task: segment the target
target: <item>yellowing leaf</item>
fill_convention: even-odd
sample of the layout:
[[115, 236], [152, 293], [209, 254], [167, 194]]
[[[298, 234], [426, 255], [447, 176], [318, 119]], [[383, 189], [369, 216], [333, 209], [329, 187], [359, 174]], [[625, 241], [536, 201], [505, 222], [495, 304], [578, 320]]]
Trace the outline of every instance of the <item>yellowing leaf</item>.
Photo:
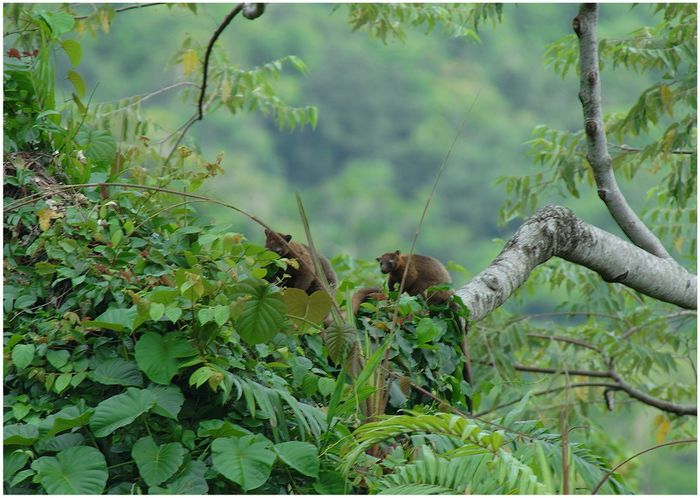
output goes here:
[[674, 247], [676, 251], [681, 252], [683, 243], [684, 241], [684, 237], [680, 236], [676, 238], [674, 242]]
[[665, 440], [668, 433], [671, 427], [669, 419], [664, 415], [657, 415], [654, 419], [654, 424], [656, 427], [656, 442], [661, 443]]
[[60, 213], [49, 208], [45, 208], [40, 210], [36, 213], [39, 219], [39, 226], [42, 231], [46, 231], [50, 228], [52, 220], [57, 219], [63, 217], [63, 213]]
[[111, 24], [110, 14], [108, 10], [102, 9], [99, 14], [99, 19], [103, 32], [108, 33], [109, 33], [110, 29], [110, 22]]
[[196, 53], [193, 49], [188, 49], [183, 55], [182, 59], [184, 76], [188, 76], [196, 70], [198, 63], [198, 57]]
[[661, 101], [665, 111], [671, 116], [673, 115], [673, 97], [671, 88], [667, 85], [660, 85], [660, 95]]
[[226, 102], [230, 98], [232, 89], [232, 85], [230, 79], [226, 78], [222, 83], [220, 92], [222, 101]]

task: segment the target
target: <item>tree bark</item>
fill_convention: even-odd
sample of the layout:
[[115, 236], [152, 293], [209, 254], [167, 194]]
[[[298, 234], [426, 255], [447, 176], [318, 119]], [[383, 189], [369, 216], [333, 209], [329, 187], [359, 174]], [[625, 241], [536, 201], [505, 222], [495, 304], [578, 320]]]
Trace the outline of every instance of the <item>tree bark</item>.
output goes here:
[[533, 268], [555, 256], [586, 267], [598, 273], [605, 281], [624, 285], [652, 298], [688, 309], [697, 309], [697, 277], [684, 269], [671, 259], [657, 257], [638, 247], [577, 218], [570, 209], [559, 206], [548, 206], [539, 210], [522, 225], [491, 264], [468, 283], [455, 292], [469, 309], [471, 322], [481, 320], [507, 300], [527, 279]]
[[627, 202], [617, 183], [612, 166], [612, 160], [608, 150], [604, 126], [601, 99], [601, 87], [598, 56], [597, 23], [598, 17], [598, 8], [596, 4], [581, 4], [578, 15], [573, 20], [573, 28], [579, 39], [580, 73], [580, 89], [579, 96], [582, 106], [588, 150], [587, 159], [592, 169], [599, 197], [606, 205], [610, 214], [626, 235], [634, 244], [659, 257], [671, 259], [669, 254], [658, 239], [644, 224]]

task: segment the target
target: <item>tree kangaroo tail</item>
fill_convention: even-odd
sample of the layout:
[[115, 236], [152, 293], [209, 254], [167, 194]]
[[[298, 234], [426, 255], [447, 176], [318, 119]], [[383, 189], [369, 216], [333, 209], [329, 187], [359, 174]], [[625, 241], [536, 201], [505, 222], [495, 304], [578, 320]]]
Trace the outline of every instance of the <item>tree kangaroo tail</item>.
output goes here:
[[361, 304], [367, 300], [372, 294], [381, 293], [381, 287], [367, 287], [365, 288], [361, 288], [354, 293], [351, 300], [351, 307], [353, 315], [356, 315], [359, 310]]

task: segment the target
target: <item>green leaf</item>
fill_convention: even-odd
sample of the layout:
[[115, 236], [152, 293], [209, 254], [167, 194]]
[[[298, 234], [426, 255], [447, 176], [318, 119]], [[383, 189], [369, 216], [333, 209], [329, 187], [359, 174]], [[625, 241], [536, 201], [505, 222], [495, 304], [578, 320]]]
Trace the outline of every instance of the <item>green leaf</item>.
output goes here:
[[212, 462], [215, 469], [228, 479], [240, 485], [245, 492], [259, 487], [266, 482], [270, 475], [276, 456], [275, 452], [271, 451], [272, 443], [261, 435], [250, 435], [237, 438], [217, 438], [212, 445]]
[[175, 473], [182, 463], [186, 451], [180, 443], [170, 443], [159, 446], [156, 444], [152, 437], [148, 436], [138, 440], [133, 446], [131, 454], [139, 470], [139, 474], [149, 486], [155, 486], [163, 482], [169, 478]]
[[31, 466], [37, 473], [37, 479], [48, 494], [101, 494], [105, 487], [108, 475], [106, 462], [101, 452], [94, 448], [85, 446], [79, 446], [66, 449], [53, 457], [41, 457], [34, 461]]
[[32, 444], [39, 438], [39, 432], [37, 426], [30, 424], [11, 424], [3, 427], [3, 445], [14, 445], [27, 446]]
[[274, 446], [275, 451], [282, 461], [302, 474], [311, 477], [318, 477], [320, 464], [319, 463], [318, 448], [314, 445], [308, 442], [292, 441], [280, 443]]
[[41, 431], [48, 430], [46, 436], [49, 437], [64, 431], [77, 427], [81, 427], [88, 424], [93, 412], [93, 408], [82, 412], [77, 406], [68, 406], [56, 413], [47, 417], [40, 424]]
[[194, 460], [187, 463], [176, 479], [174, 479], [164, 487], [153, 487], [149, 488], [149, 494], [163, 494], [186, 495], [200, 495], [207, 494], [208, 490], [208, 486], [207, 482], [204, 478], [207, 468], [205, 462]]
[[67, 39], [62, 41], [61, 45], [64, 50], [69, 58], [71, 65], [75, 67], [79, 65], [82, 59], [82, 49], [80, 44], [75, 40], [71, 39]]
[[49, 27], [53, 38], [56, 39], [72, 30], [75, 25], [75, 21], [72, 15], [65, 12], [57, 11], [53, 11], [51, 12], [43, 12], [39, 15], [46, 23]]
[[98, 327], [116, 331], [133, 330], [137, 313], [136, 306], [132, 306], [131, 308], [125, 309], [121, 308], [109, 309], [96, 318], [94, 321], [88, 321], [82, 323], [87, 326]]
[[264, 285], [251, 286], [251, 294], [249, 299], [245, 304], [236, 324], [237, 331], [244, 341], [252, 345], [267, 342], [273, 338], [281, 329], [284, 322], [285, 312], [285, 306], [280, 295], [272, 286]]
[[59, 369], [65, 365], [68, 361], [70, 357], [70, 352], [66, 350], [48, 350], [46, 354], [46, 359], [54, 368]]
[[198, 353], [178, 332], [172, 332], [163, 336], [153, 332], [148, 332], [139, 339], [135, 347], [135, 358], [139, 367], [148, 377], [152, 381], [159, 384], [168, 385], [173, 377], [179, 372], [178, 358], [194, 356]]
[[229, 307], [222, 305], [217, 305], [214, 310], [213, 318], [217, 325], [222, 326], [228, 321], [229, 317]]
[[178, 321], [182, 314], [182, 309], [174, 305], [170, 305], [172, 306], [168, 306], [165, 310], [165, 315], [170, 321], [174, 323]]
[[333, 471], [328, 471], [320, 474], [317, 480], [312, 484], [317, 493], [321, 495], [333, 495], [346, 494], [347, 490], [345, 478], [340, 473]]
[[143, 377], [135, 362], [131, 361], [127, 361], [121, 358], [112, 358], [101, 362], [91, 374], [91, 379], [102, 384], [109, 385], [117, 385], [141, 387], [143, 384]]
[[337, 365], [343, 362], [355, 342], [357, 330], [349, 324], [341, 323], [332, 323], [327, 329], [325, 341], [330, 359]]
[[152, 392], [156, 400], [156, 404], [153, 409], [153, 413], [176, 420], [184, 402], [184, 397], [179, 387], [175, 385], [163, 386], [151, 384], [147, 389]]
[[441, 331], [437, 324], [430, 318], [426, 317], [420, 320], [416, 328], [415, 332], [418, 343], [422, 344], [433, 341], [441, 335]]
[[85, 438], [82, 434], [75, 432], [77, 433], [70, 433], [60, 434], [47, 439], [39, 440], [35, 445], [37, 452], [44, 454], [50, 452], [58, 452], [73, 447], [83, 445]]
[[[75, 91], [75, 94], [79, 97], [84, 97], [86, 94], [86, 84], [84, 80], [81, 75], [77, 72], [72, 70], [67, 70], [67, 78], [71, 83]], [[86, 154], [89, 158], [89, 154]]]
[[166, 309], [164, 304], [152, 302], [149, 307], [149, 316], [152, 320], [157, 321], [164, 315]]
[[110, 133], [104, 130], [86, 129], [82, 128], [76, 137], [76, 141], [84, 147], [86, 157], [92, 161], [97, 167], [106, 167], [111, 165], [116, 157], [116, 142]]
[[13, 476], [25, 466], [29, 458], [28, 452], [24, 450], [16, 450], [9, 454], [5, 454], [3, 460], [3, 480], [6, 481], [10, 480]]
[[18, 344], [13, 348], [11, 357], [14, 364], [17, 369], [21, 370], [27, 367], [33, 361], [35, 350], [35, 346], [32, 344]]
[[61, 373], [56, 379], [53, 385], [54, 391], [59, 394], [70, 384], [72, 376], [70, 373]]
[[93, 432], [96, 437], [103, 437], [108, 435], [117, 429], [130, 424], [140, 415], [147, 412], [155, 405], [156, 399], [153, 393], [147, 390], [130, 387], [125, 393], [113, 396], [105, 400], [98, 404], [90, 421], [90, 426]]
[[210, 420], [205, 420], [200, 422], [197, 432], [197, 436], [202, 437], [220, 438], [227, 437], [238, 437], [248, 435], [251, 433], [250, 432], [231, 422], [217, 419]]

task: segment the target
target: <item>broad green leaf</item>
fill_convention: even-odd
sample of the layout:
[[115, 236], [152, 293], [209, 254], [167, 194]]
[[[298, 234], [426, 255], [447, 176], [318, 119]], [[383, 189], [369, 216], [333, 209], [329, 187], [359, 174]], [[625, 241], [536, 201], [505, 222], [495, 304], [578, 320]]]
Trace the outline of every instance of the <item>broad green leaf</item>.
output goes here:
[[32, 344], [17, 344], [12, 350], [12, 360], [15, 366], [19, 371], [27, 367], [33, 361], [35, 350], [35, 346]]
[[6, 481], [10, 480], [13, 476], [25, 466], [29, 459], [29, 455], [27, 451], [23, 450], [16, 450], [9, 454], [5, 454], [3, 460], [3, 480]]
[[319, 495], [332, 495], [345, 494], [348, 492], [345, 479], [340, 473], [333, 471], [321, 472], [319, 477], [312, 485]]
[[153, 413], [176, 420], [181, 408], [184, 403], [184, 397], [179, 387], [175, 385], [162, 386], [160, 385], [151, 384], [146, 388], [155, 395], [156, 403], [153, 409]]
[[49, 12], [42, 12], [40, 16], [50, 28], [52, 37], [56, 39], [72, 30], [75, 25], [75, 21], [72, 15], [65, 12], [57, 11], [53, 11]]
[[208, 490], [208, 485], [204, 477], [207, 468], [204, 462], [194, 460], [187, 463], [182, 470], [178, 472], [177, 477], [163, 487], [156, 486], [149, 488], [149, 494], [195, 495], [200, 495], [207, 494]]
[[[69, 81], [70, 81], [75, 91], [75, 94], [79, 97], [85, 97], [87, 89], [86, 84], [80, 73], [72, 70], [67, 70], [67, 77]], [[86, 154], [86, 156], [90, 157], [90, 154]], [[88, 152], [92, 149], [88, 148]], [[96, 160], [95, 162], [97, 165], [98, 163]]]
[[245, 304], [236, 324], [236, 329], [243, 340], [251, 345], [266, 342], [273, 338], [282, 328], [285, 315], [285, 306], [280, 295], [272, 286], [262, 285], [252, 286], [252, 294]]
[[11, 424], [3, 427], [3, 441], [4, 445], [14, 445], [27, 446], [32, 444], [39, 438], [39, 432], [37, 426], [30, 424]]
[[186, 451], [180, 443], [170, 443], [158, 446], [151, 436], [140, 438], [133, 446], [131, 454], [134, 459], [139, 470], [140, 474], [148, 486], [155, 486], [165, 481], [175, 473], [182, 463]]
[[70, 352], [66, 350], [48, 350], [46, 354], [46, 359], [54, 368], [59, 369], [65, 365], [68, 361], [70, 357]]
[[337, 365], [343, 362], [356, 339], [356, 329], [349, 324], [341, 323], [332, 323], [327, 329], [325, 340], [330, 359]]
[[166, 309], [164, 304], [152, 302], [149, 307], [149, 316], [152, 320], [157, 321], [164, 315]]
[[79, 446], [66, 449], [53, 457], [41, 457], [34, 461], [31, 466], [37, 473], [37, 479], [48, 494], [101, 494], [105, 487], [108, 475], [106, 462], [102, 453], [93, 447]]
[[12, 414], [15, 420], [19, 421], [25, 417], [31, 411], [31, 407], [23, 403], [16, 402], [12, 406]]
[[318, 477], [320, 464], [319, 463], [318, 448], [314, 445], [308, 442], [292, 441], [280, 443], [274, 445], [275, 451], [282, 461], [302, 474], [311, 477]]
[[248, 435], [251, 433], [250, 432], [237, 425], [227, 421], [216, 419], [211, 420], [205, 420], [200, 422], [197, 432], [197, 436], [202, 437], [220, 438], [225, 437], [238, 437]]
[[127, 361], [121, 358], [113, 358], [104, 361], [99, 364], [95, 370], [91, 372], [91, 378], [95, 381], [107, 385], [117, 385], [141, 387], [143, 384], [143, 377], [135, 362], [131, 361]]
[[93, 321], [85, 321], [83, 325], [103, 328], [116, 331], [133, 330], [137, 313], [136, 306], [132, 306], [131, 308], [125, 309], [109, 309], [99, 316]]
[[270, 475], [276, 455], [271, 449], [273, 444], [261, 435], [251, 435], [238, 438], [217, 438], [212, 445], [212, 459], [213, 467], [225, 477], [241, 486], [245, 492], [259, 487], [266, 482]]
[[113, 396], [105, 400], [98, 404], [90, 421], [90, 427], [96, 437], [104, 437], [110, 434], [115, 430], [130, 424], [140, 415], [149, 411], [156, 404], [156, 399], [153, 393], [147, 390], [130, 387], [125, 393]]
[[69, 386], [72, 378], [72, 376], [70, 373], [61, 373], [56, 379], [53, 385], [54, 391], [59, 394]]
[[90, 159], [96, 166], [104, 168], [110, 166], [116, 158], [116, 142], [110, 133], [104, 130], [88, 129], [82, 128], [76, 137], [76, 141], [83, 147], [86, 157]]
[[94, 410], [90, 408], [83, 412], [76, 406], [69, 406], [62, 409], [56, 413], [47, 417], [39, 423], [39, 427], [42, 432], [47, 431], [46, 436], [49, 437], [64, 431], [77, 427], [81, 427], [87, 425]]
[[214, 310], [213, 318], [217, 325], [222, 326], [228, 321], [230, 312], [228, 306], [221, 305], [217, 305]]
[[85, 437], [76, 431], [75, 433], [69, 433], [61, 434], [45, 439], [40, 440], [35, 443], [35, 447], [38, 452], [42, 454], [50, 452], [58, 452], [73, 447], [83, 445], [85, 441]]
[[152, 381], [159, 384], [168, 385], [173, 377], [179, 372], [178, 359], [196, 355], [196, 350], [180, 334], [173, 332], [163, 335], [149, 331], [137, 341], [135, 348], [135, 358], [139, 367], [148, 377]]
[[417, 340], [419, 344], [430, 342], [439, 337], [440, 333], [441, 333], [440, 329], [436, 324], [431, 318], [425, 317], [420, 320], [416, 328], [415, 332]]
[[182, 314], [182, 309], [175, 305], [171, 305], [166, 308], [164, 314], [170, 321], [174, 323], [178, 321]]
[[13, 487], [25, 480], [27, 478], [37, 473], [33, 470], [31, 469], [27, 469], [19, 472], [14, 476], [10, 482], [10, 486]]
[[75, 67], [79, 65], [82, 59], [82, 49], [80, 44], [76, 40], [70, 39], [66, 39], [61, 42], [62, 47], [66, 53], [73, 67]]

